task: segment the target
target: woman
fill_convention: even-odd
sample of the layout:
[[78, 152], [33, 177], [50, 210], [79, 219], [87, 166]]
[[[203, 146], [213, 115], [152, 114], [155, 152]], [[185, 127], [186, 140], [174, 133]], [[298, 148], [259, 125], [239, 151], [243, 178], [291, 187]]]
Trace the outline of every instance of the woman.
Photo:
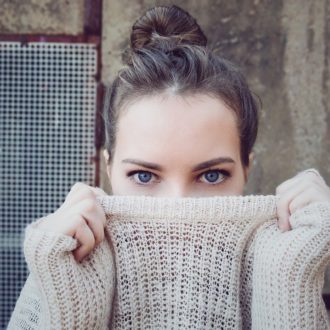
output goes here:
[[[257, 104], [243, 76], [233, 64], [213, 54], [206, 46], [207, 39], [194, 19], [186, 12], [176, 6], [152, 8], [134, 24], [131, 36], [131, 53], [126, 67], [119, 72], [107, 96], [104, 115], [106, 135], [106, 141], [104, 154], [107, 160], [107, 170], [114, 195], [143, 195], [180, 197], [193, 196], [241, 195], [249, 174], [253, 158], [252, 149], [256, 139], [258, 126]], [[101, 190], [78, 182], [72, 188], [62, 206], [40, 225], [44, 228], [76, 237], [81, 245], [73, 252], [77, 261], [81, 261], [104, 237], [105, 215], [95, 196], [106, 193]], [[289, 217], [292, 212], [310, 203], [318, 201], [330, 201], [330, 189], [317, 171], [312, 169], [297, 174], [277, 187], [279, 227], [283, 232], [290, 229]]]

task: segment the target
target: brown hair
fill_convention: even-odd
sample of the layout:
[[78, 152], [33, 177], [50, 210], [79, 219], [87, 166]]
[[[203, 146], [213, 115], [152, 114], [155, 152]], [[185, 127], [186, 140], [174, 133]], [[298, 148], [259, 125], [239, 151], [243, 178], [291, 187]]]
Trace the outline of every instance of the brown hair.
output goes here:
[[200, 93], [207, 94], [221, 99], [235, 112], [240, 139], [240, 153], [243, 166], [249, 166], [249, 155], [256, 140], [258, 128], [258, 109], [256, 101], [244, 77], [238, 68], [231, 62], [214, 54], [206, 45], [207, 39], [196, 21], [184, 10], [176, 6], [159, 6], [150, 9], [136, 21], [132, 28], [130, 49], [126, 67], [120, 70], [106, 94], [104, 111], [103, 116], [106, 136], [105, 147], [110, 156], [108, 163], [111, 162], [115, 146], [116, 128], [120, 110], [129, 103], [143, 96], [161, 94], [170, 89], [179, 95], [186, 95]]

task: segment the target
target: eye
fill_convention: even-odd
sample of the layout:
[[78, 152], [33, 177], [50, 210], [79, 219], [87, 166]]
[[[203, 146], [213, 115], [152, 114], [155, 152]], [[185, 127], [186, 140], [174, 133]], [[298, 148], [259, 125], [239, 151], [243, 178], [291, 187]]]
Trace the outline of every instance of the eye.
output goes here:
[[206, 180], [206, 182], [203, 179], [202, 181], [209, 184], [215, 185], [220, 183], [227, 179], [229, 176], [230, 178], [230, 174], [229, 172], [224, 170], [220, 170], [216, 169], [217, 170], [210, 170], [203, 173], [200, 177], [205, 178]]
[[147, 171], [141, 171], [135, 170], [137, 171], [132, 171], [128, 173], [127, 172], [127, 177], [133, 181], [134, 183], [142, 185], [148, 185], [153, 176], [156, 176], [152, 173]]

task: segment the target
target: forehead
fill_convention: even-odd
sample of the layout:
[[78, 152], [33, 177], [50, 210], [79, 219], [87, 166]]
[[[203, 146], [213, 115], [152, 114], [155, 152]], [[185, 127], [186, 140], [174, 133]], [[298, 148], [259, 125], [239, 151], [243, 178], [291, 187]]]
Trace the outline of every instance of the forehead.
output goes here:
[[116, 140], [116, 151], [134, 152], [137, 156], [137, 151], [147, 154], [160, 154], [164, 149], [173, 155], [200, 156], [228, 156], [235, 158], [239, 157], [239, 136], [236, 123], [236, 115], [222, 100], [206, 95], [179, 96], [175, 95], [143, 97], [126, 107], [119, 118]]

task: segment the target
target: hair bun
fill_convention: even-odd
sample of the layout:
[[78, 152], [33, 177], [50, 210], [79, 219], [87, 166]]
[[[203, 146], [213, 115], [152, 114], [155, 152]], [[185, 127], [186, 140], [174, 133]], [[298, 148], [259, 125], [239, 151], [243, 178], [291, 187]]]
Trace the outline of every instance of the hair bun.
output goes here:
[[207, 42], [207, 38], [204, 34], [194, 18], [188, 13], [182, 9], [174, 5], [172, 6], [158, 6], [150, 9], [136, 21], [132, 28], [131, 39], [131, 48], [135, 50], [148, 47], [167, 50], [173, 48], [173, 46], [185, 44], [192, 45], [206, 46]]

